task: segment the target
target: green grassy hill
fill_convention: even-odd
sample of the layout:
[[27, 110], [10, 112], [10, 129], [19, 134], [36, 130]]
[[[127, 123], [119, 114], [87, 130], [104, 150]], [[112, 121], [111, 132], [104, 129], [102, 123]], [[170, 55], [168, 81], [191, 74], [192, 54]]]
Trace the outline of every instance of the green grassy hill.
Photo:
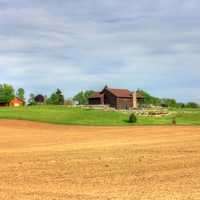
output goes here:
[[[128, 124], [129, 113], [125, 113], [113, 111], [108, 111], [91, 109], [81, 108], [71, 108], [63, 106], [32, 106], [28, 107], [24, 107], [14, 108], [12, 107], [0, 108], [0, 119], [14, 119], [35, 121], [59, 124], [82, 125], [107, 125], [105, 126], [114, 125], [135, 125], [129, 123]], [[188, 109], [186, 110], [173, 110], [173, 115], [166, 116], [162, 117], [138, 117], [138, 121], [136, 125], [170, 125], [172, 121], [173, 116], [176, 115], [177, 123], [179, 125], [200, 125], [200, 109]]]

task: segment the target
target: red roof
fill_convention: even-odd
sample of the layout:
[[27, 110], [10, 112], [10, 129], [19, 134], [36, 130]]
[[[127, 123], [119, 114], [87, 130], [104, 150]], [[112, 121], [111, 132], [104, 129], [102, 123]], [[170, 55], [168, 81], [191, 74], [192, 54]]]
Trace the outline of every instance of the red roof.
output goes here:
[[107, 90], [111, 92], [114, 96], [119, 97], [127, 97], [127, 98], [131, 97], [132, 94], [129, 90], [125, 89], [117, 89], [107, 88]]
[[[119, 97], [124, 98], [131, 98], [133, 93], [134, 92], [132, 92], [127, 89], [117, 89], [105, 87], [101, 92], [93, 92], [89, 98], [100, 98], [104, 95], [104, 91], [106, 90], [113, 94], [115, 96], [121, 98]], [[137, 98], [143, 98], [143, 95], [141, 93], [137, 93]]]
[[12, 104], [17, 103], [21, 104], [25, 103], [25, 101], [17, 97], [15, 97], [9, 102]]

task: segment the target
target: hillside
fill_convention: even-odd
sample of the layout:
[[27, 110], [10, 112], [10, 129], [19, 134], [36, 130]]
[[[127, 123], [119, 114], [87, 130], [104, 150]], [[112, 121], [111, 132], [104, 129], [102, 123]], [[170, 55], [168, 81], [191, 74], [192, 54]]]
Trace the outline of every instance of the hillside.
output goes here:
[[[59, 124], [85, 125], [97, 125], [114, 126], [119, 125], [117, 126], [135, 125], [128, 123], [128, 120], [130, 112], [125, 112], [125, 113], [117, 111], [108, 111], [91, 109], [83, 108], [75, 108], [63, 106], [31, 106], [27, 107], [22, 107], [16, 108], [10, 107], [0, 108], [0, 119], [15, 119], [26, 120]], [[136, 124], [137, 125], [170, 125], [174, 116], [176, 116], [177, 124], [180, 125], [200, 125], [200, 109], [174, 109], [169, 112], [169, 115], [160, 117], [152, 116], [146, 117], [148, 116], [138, 116], [138, 120]]]

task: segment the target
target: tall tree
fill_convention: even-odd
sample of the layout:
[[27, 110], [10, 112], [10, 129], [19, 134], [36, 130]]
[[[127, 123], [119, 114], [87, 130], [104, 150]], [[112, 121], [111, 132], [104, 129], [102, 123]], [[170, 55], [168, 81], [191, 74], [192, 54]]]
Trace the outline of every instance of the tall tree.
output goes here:
[[200, 108], [200, 105], [194, 102], [188, 102], [186, 106], [188, 108]]
[[64, 103], [64, 96], [61, 90], [59, 89], [57, 89], [56, 93], [58, 97], [58, 101], [60, 105], [63, 105]]
[[64, 95], [63, 95], [61, 90], [59, 89], [57, 89], [56, 92], [52, 93], [50, 97], [48, 98], [47, 103], [47, 104], [60, 105], [64, 105]]
[[23, 88], [19, 88], [16, 93], [16, 96], [21, 99], [24, 100], [25, 100], [25, 90]]
[[35, 99], [35, 95], [32, 93], [31, 93], [29, 98], [28, 101], [28, 105], [36, 105]]
[[149, 104], [156, 105], [157, 106], [161, 104], [161, 99], [158, 98], [151, 95], [147, 92], [143, 90], [139, 90], [138, 88], [137, 93], [141, 93], [144, 97], [144, 104], [147, 105], [151, 105]]
[[73, 99], [73, 100], [78, 102], [80, 105], [84, 105], [88, 104], [88, 98], [92, 93], [94, 91], [87, 90], [85, 91], [81, 91], [74, 96]]
[[14, 98], [15, 94], [14, 87], [13, 89], [12, 85], [6, 84], [0, 84], [0, 101], [1, 103], [5, 103], [7, 104]]

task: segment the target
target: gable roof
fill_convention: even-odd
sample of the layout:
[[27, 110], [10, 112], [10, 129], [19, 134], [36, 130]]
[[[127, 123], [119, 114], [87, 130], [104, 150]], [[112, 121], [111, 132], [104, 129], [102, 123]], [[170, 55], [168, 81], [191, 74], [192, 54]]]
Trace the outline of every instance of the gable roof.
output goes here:
[[[106, 89], [108, 91], [111, 93], [116, 97], [123, 98], [132, 98], [132, 96], [133, 92], [132, 92], [127, 89], [122, 89], [110, 88], [106, 86], [105, 86], [103, 90], [99, 92], [93, 92], [90, 96], [89, 98], [102, 98]], [[137, 92], [137, 98], [143, 98], [143, 95], [141, 93]]]
[[10, 102], [14, 102], [15, 101], [24, 103], [26, 102], [22, 99], [18, 97], [14, 97]]
[[106, 88], [109, 92], [111, 92], [114, 96], [118, 97], [122, 97], [131, 98], [131, 94], [132, 94], [129, 90], [125, 89], [120, 89]]

